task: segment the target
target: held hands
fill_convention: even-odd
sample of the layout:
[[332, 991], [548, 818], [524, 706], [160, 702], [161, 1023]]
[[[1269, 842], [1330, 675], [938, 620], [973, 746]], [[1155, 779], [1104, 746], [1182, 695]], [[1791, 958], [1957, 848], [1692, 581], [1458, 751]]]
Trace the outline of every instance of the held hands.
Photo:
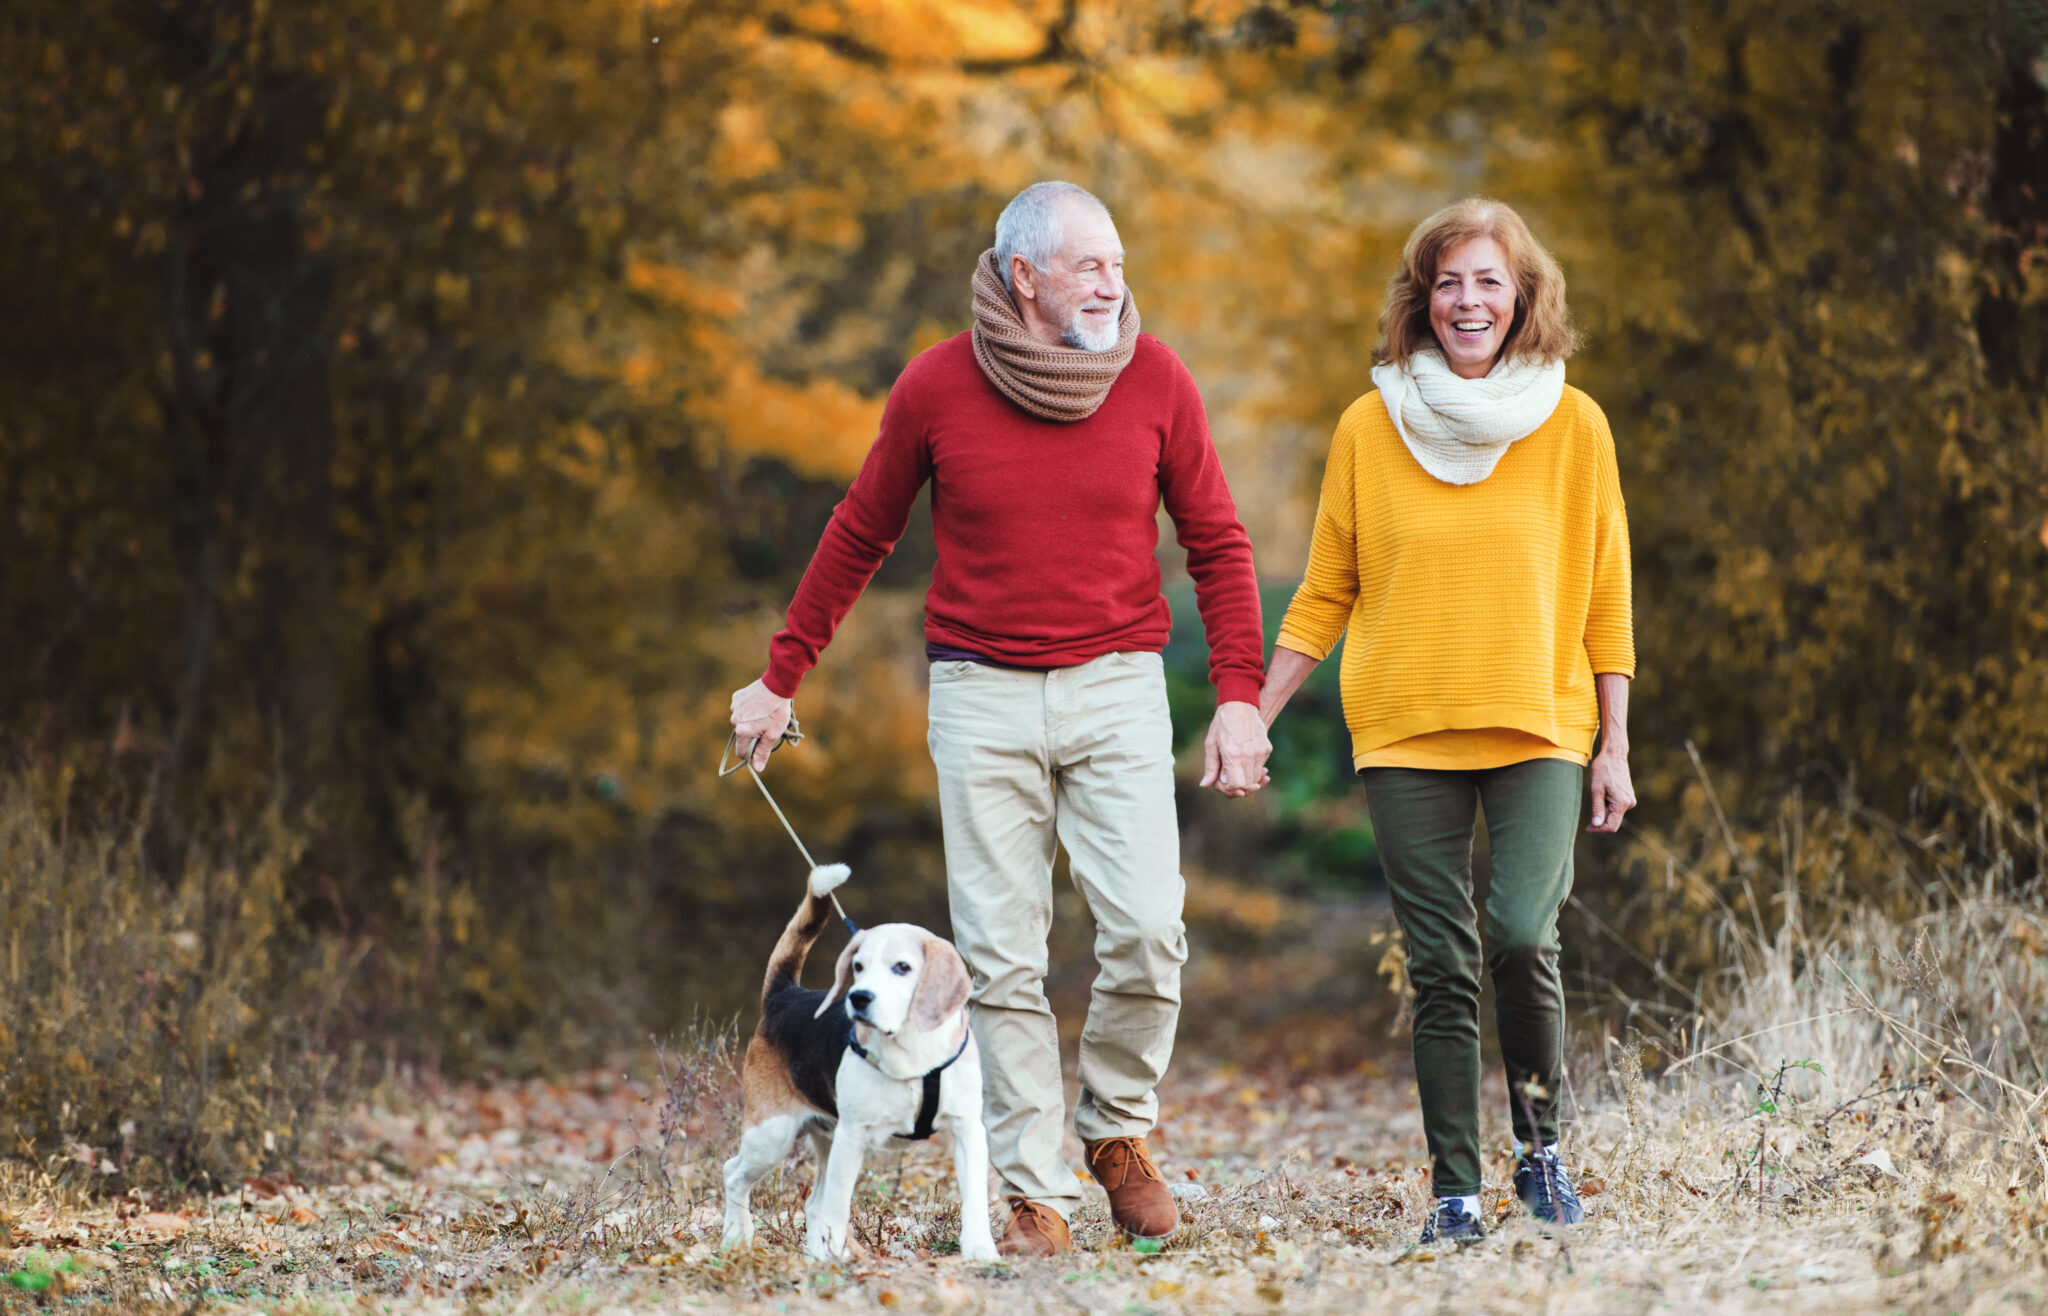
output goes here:
[[759, 679], [733, 694], [731, 702], [731, 720], [740, 754], [749, 756], [753, 769], [758, 772], [766, 769], [772, 751], [780, 741], [792, 717], [793, 700], [776, 695]]
[[1204, 774], [1199, 784], [1203, 787], [1213, 786], [1230, 798], [1240, 798], [1256, 791], [1270, 780], [1265, 765], [1272, 748], [1257, 705], [1233, 700], [1219, 705], [1204, 745]]
[[1625, 747], [1603, 749], [1593, 760], [1591, 766], [1591, 819], [1587, 831], [1594, 833], [1613, 833], [1620, 830], [1625, 813], [1637, 803], [1631, 780]]
[[[1237, 798], [1252, 794], [1270, 780], [1264, 764], [1272, 748], [1257, 706], [1247, 702], [1237, 701], [1220, 704], [1205, 742], [1203, 787], [1213, 786], [1228, 797]], [[759, 679], [732, 695], [731, 720], [739, 750], [749, 756], [755, 771], [764, 770], [792, 715], [793, 701], [775, 694]]]

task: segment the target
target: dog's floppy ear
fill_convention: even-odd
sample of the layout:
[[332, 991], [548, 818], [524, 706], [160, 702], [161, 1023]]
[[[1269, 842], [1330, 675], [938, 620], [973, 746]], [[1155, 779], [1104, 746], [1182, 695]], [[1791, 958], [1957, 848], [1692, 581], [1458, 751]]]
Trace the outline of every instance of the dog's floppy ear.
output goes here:
[[927, 936], [924, 942], [925, 964], [911, 1002], [911, 1015], [914, 1026], [922, 1032], [934, 1029], [963, 1006], [970, 992], [970, 978], [962, 957], [951, 944], [935, 936]]
[[854, 934], [838, 958], [835, 969], [835, 982], [814, 1013], [814, 1018], [822, 1017], [846, 992], [851, 985], [853, 956], [866, 935], [866, 929]]

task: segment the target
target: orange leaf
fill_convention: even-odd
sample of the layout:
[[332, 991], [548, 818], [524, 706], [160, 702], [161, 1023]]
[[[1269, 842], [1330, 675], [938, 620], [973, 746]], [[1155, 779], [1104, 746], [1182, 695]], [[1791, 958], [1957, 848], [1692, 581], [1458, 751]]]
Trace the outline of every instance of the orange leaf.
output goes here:
[[137, 1217], [132, 1223], [134, 1228], [146, 1234], [172, 1238], [192, 1228], [191, 1222], [182, 1216], [165, 1212], [150, 1212]]

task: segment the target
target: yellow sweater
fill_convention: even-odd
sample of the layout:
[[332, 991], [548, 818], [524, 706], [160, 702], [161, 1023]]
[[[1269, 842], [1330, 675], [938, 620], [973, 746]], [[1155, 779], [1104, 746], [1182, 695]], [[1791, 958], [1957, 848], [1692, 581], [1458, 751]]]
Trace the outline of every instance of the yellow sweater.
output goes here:
[[1599, 725], [1594, 673], [1634, 674], [1629, 546], [1612, 436], [1602, 411], [1582, 392], [1568, 385], [1556, 411], [1538, 430], [1510, 446], [1489, 478], [1474, 485], [1447, 485], [1426, 473], [1404, 446], [1376, 391], [1347, 408], [1333, 438], [1304, 579], [1282, 622], [1279, 644], [1320, 660], [1349, 632], [1339, 680], [1356, 766], [1491, 767], [1542, 756], [1588, 760]]

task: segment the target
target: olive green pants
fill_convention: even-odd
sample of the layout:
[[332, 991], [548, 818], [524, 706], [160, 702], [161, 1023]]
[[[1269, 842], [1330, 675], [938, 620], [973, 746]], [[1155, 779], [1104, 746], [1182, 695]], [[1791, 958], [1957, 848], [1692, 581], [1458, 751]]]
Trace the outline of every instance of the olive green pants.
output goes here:
[[1372, 767], [1361, 772], [1382, 866], [1406, 947], [1414, 1000], [1413, 1054], [1436, 1195], [1477, 1194], [1481, 1185], [1479, 1084], [1481, 928], [1473, 902], [1472, 848], [1477, 811], [1484, 809], [1491, 851], [1491, 881], [1484, 914], [1485, 967], [1493, 980], [1498, 1037], [1508, 1081], [1512, 1124], [1521, 1141], [1542, 1146], [1558, 1139], [1557, 1096], [1562, 1074], [1562, 989], [1557, 964], [1556, 916], [1569, 892], [1584, 769], [1566, 760], [1541, 759], [1478, 772]]

